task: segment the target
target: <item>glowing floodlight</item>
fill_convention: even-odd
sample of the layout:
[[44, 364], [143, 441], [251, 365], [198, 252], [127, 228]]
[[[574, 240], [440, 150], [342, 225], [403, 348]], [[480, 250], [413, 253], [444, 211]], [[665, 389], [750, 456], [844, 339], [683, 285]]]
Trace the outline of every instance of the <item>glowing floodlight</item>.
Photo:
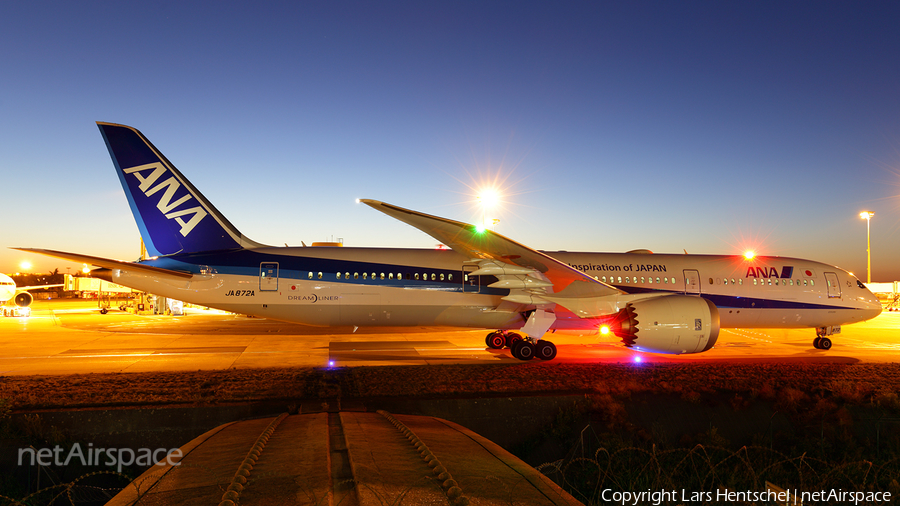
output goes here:
[[871, 252], [870, 229], [870, 219], [874, 216], [875, 212], [866, 211], [860, 212], [860, 217], [866, 220], [867, 224], [867, 283], [871, 283]]
[[501, 196], [499, 192], [494, 188], [486, 188], [479, 193], [478, 198], [484, 208], [491, 208], [495, 207], [499, 204], [501, 200]]
[[499, 219], [489, 217], [489, 213], [492, 212], [501, 205], [503, 196], [495, 187], [489, 187], [481, 190], [477, 196], [477, 200], [480, 204], [482, 213], [482, 222], [481, 226], [483, 229], [492, 228], [499, 222]]

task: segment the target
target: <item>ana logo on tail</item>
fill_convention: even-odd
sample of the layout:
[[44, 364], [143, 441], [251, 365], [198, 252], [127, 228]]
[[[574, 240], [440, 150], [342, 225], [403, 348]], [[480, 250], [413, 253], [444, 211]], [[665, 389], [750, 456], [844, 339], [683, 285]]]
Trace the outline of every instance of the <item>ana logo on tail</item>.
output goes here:
[[[166, 174], [167, 170], [161, 163], [157, 162], [124, 169], [124, 174], [133, 174], [140, 183], [138, 187], [147, 198], [165, 189], [160, 196], [156, 206], [167, 219], [174, 219], [181, 227], [180, 232], [182, 236], [187, 237], [190, 233], [208, 213], [203, 207], [199, 206], [187, 208], [175, 209], [194, 198], [189, 192], [179, 198], [173, 202], [176, 193], [181, 187], [181, 183], [172, 175], [158, 184], [153, 185]], [[191, 216], [186, 222], [182, 217]], [[145, 174], [149, 171], [149, 176]]]

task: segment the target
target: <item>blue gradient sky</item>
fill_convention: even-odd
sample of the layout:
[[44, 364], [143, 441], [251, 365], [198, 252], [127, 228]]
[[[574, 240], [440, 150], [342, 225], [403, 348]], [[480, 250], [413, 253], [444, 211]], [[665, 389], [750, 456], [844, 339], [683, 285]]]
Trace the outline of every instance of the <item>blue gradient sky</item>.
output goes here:
[[340, 237], [350, 246], [432, 247], [435, 240], [353, 201], [368, 197], [467, 222], [479, 219], [469, 188], [491, 178], [505, 182], [507, 195], [497, 231], [535, 248], [600, 251], [647, 248], [657, 252], [738, 253], [751, 246], [764, 254], [804, 257], [838, 265], [864, 278], [866, 227], [858, 212], [872, 209], [873, 281], [900, 280], [900, 204], [900, 3], [680, 2], [555, 3], [503, 2], [318, 3], [116, 2], [4, 2], [0, 7], [0, 159], [5, 217], [0, 223], [0, 272], [12, 272], [27, 257], [39, 272], [74, 264], [8, 250], [10, 246], [43, 247], [125, 259], [138, 257], [138, 233], [95, 121], [118, 122], [138, 127], [244, 234], [262, 243], [296, 245]]

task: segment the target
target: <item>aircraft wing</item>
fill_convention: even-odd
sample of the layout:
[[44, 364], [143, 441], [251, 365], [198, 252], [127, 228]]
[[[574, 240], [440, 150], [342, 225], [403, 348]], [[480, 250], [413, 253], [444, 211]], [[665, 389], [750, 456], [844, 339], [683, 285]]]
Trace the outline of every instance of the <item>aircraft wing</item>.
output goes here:
[[[597, 304], [598, 299], [625, 293], [544, 254], [490, 230], [480, 230], [476, 226], [411, 210], [374, 200], [362, 199], [360, 202], [423, 231], [455, 251], [473, 260], [488, 260], [504, 269], [504, 265], [535, 270], [553, 286], [539, 297], [562, 305], [583, 317], [609, 313], [610, 307], [607, 302]], [[584, 306], [589, 301], [590, 310]]]
[[97, 266], [109, 269], [119, 269], [134, 272], [143, 272], [155, 276], [175, 278], [182, 280], [192, 278], [193, 274], [188, 272], [176, 271], [142, 264], [80, 254], [64, 252], [55, 250], [28, 248], [12, 248], [17, 250], [41, 254], [54, 257]]

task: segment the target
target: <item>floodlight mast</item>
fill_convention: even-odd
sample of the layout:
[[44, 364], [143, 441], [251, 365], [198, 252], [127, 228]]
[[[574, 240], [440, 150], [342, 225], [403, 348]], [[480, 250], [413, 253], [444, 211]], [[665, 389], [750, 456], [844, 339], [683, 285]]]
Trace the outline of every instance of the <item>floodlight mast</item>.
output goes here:
[[860, 212], [860, 217], [866, 220], [867, 224], [867, 283], [871, 283], [871, 253], [870, 230], [870, 219], [874, 216], [875, 212], [866, 211]]

